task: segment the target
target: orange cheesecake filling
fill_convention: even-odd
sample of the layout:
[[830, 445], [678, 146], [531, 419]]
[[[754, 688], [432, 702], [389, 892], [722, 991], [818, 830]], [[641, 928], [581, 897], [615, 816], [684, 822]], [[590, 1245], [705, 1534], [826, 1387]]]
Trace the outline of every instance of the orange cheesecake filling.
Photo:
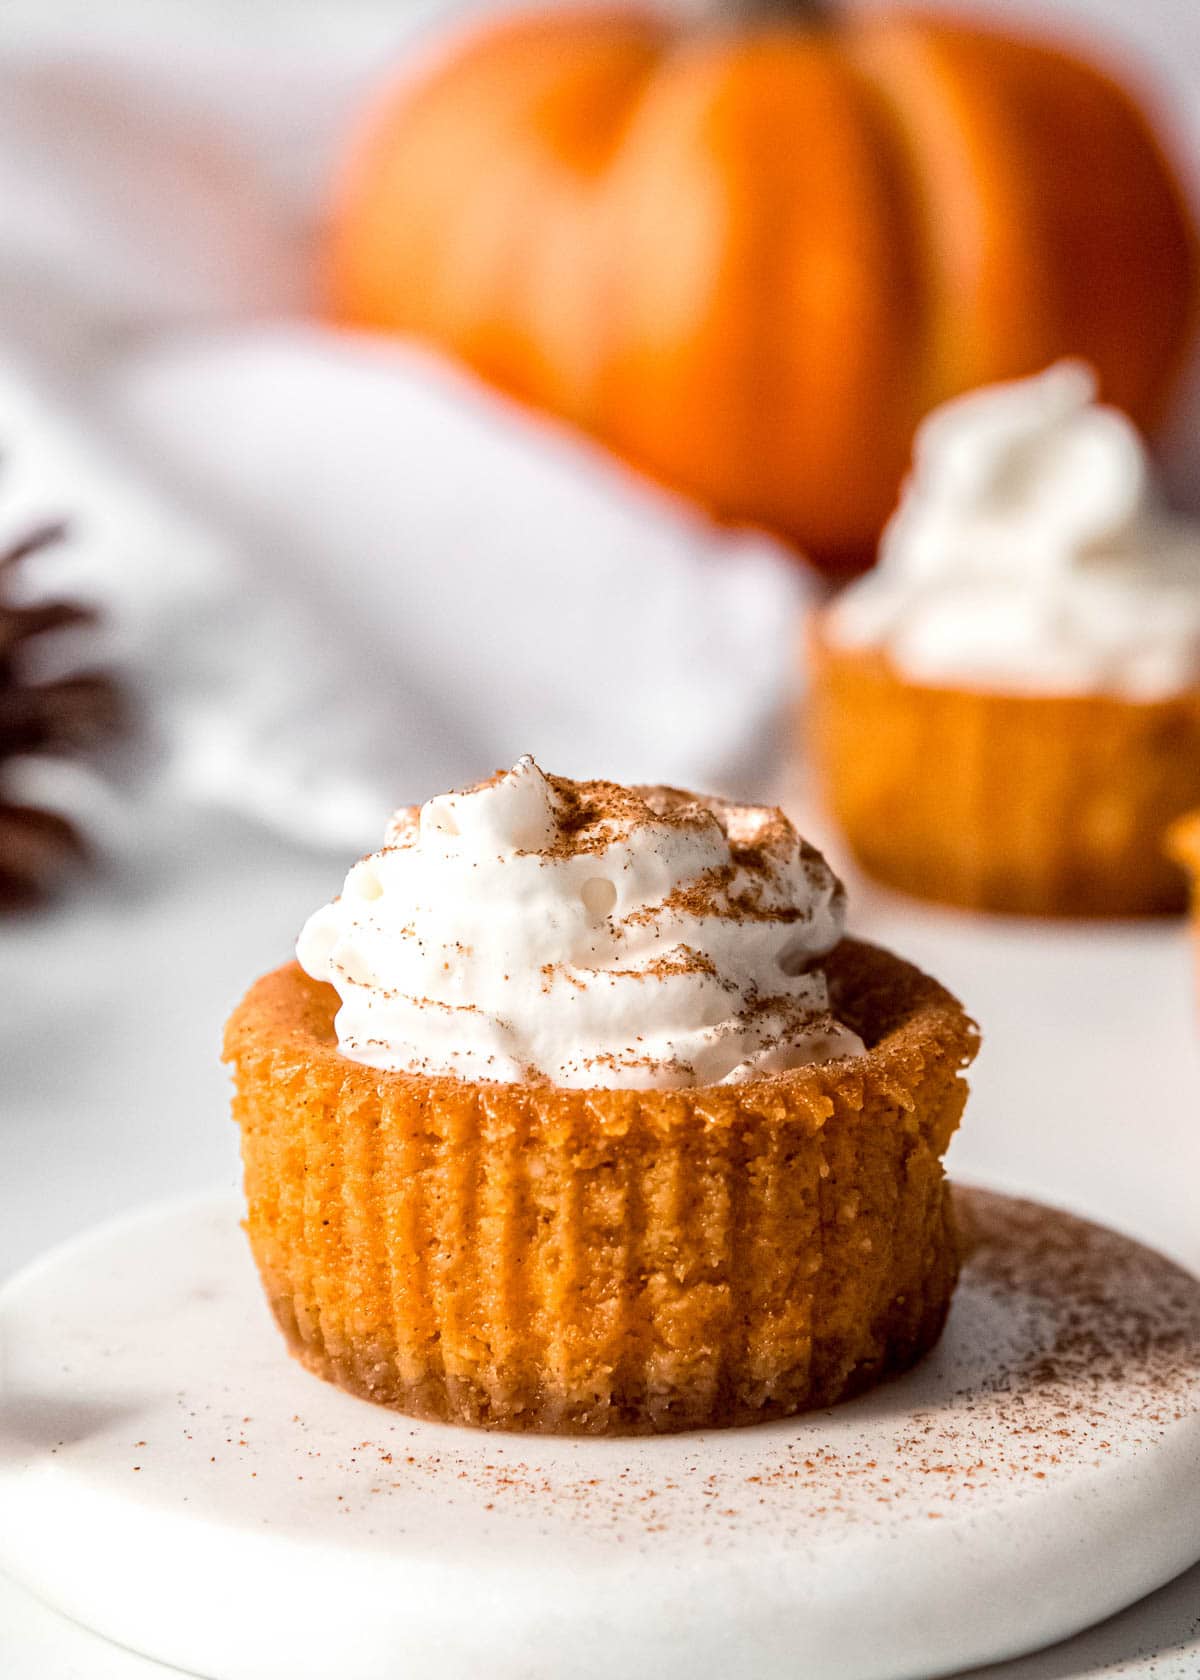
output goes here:
[[940, 1334], [957, 1275], [958, 1251], [942, 1158], [962, 1111], [978, 1034], [961, 1007], [940, 985], [892, 955], [847, 939], [825, 959], [834, 1010], [865, 1041], [865, 1053], [726, 1084], [674, 1089], [570, 1089], [549, 1084], [436, 1078], [360, 1065], [339, 1053], [334, 1028], [337, 994], [290, 963], [259, 981], [235, 1011], [225, 1032], [245, 1167], [249, 1239], [272, 1309], [293, 1351], [309, 1369], [359, 1394], [417, 1416], [500, 1428], [582, 1433], [642, 1433], [748, 1423], [831, 1403], [913, 1363]]

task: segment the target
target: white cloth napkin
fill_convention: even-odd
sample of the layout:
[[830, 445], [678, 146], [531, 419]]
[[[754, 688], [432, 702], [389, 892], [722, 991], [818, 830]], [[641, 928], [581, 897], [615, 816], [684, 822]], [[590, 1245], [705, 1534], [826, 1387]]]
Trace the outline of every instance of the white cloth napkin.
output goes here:
[[[0, 380], [0, 438], [13, 439], [0, 480], [0, 534], [15, 535], [55, 512], [68, 514], [71, 540], [24, 563], [23, 593], [83, 598], [104, 614], [99, 650], [135, 684], [142, 721], [141, 773], [130, 784], [134, 809], [105, 805], [108, 838], [137, 834], [137, 812], [196, 802], [229, 806], [317, 845], [367, 847], [393, 806], [484, 775], [529, 750], [558, 771], [751, 790], [769, 775], [804, 585], [799, 568], [764, 539], [723, 533], [582, 445], [513, 411], [413, 350], [297, 325], [202, 339], [116, 360], [97, 384], [91, 411], [105, 414], [104, 436], [67, 419], [10, 368]], [[25, 793], [57, 803], [83, 786], [77, 769], [29, 765]]]
[[388, 787], [423, 794], [531, 750], [570, 773], [754, 785], [773, 746], [771, 726], [787, 684], [804, 575], [766, 539], [725, 533], [555, 428], [543, 426], [410, 347], [294, 326], [172, 348], [123, 363], [110, 384], [111, 411], [187, 492], [241, 531], [254, 531], [259, 570], [317, 607], [327, 639], [354, 656], [346, 681], [370, 686], [369, 739], [345, 744], [356, 765], [377, 764]]

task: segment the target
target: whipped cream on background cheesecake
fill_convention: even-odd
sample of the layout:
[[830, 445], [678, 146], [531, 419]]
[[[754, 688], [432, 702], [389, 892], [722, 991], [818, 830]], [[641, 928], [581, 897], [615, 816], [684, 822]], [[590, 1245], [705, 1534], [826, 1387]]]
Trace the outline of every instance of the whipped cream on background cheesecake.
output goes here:
[[778, 809], [739, 805], [672, 790], [548, 776], [528, 756], [487, 782], [396, 812], [381, 850], [351, 868], [342, 895], [308, 919], [297, 944], [297, 958], [308, 975], [333, 985], [341, 1000], [335, 1030], [342, 1055], [375, 1068], [505, 1082], [546, 1081], [566, 1087], [671, 1088], [734, 1082], [808, 1063], [863, 1053], [862, 1041], [832, 1015], [821, 959], [841, 941], [845, 892], [831, 870]]
[[1128, 417], [1096, 401], [1096, 379], [1085, 365], [1067, 361], [1034, 378], [982, 389], [944, 405], [924, 422], [915, 441], [914, 468], [897, 512], [883, 536], [877, 569], [842, 594], [825, 616], [822, 633], [837, 646], [882, 648], [899, 674], [917, 682], [1046, 694], [1112, 693], [1134, 700], [1157, 700], [1200, 685], [1200, 525], [1171, 514], [1162, 506], [1144, 441]]

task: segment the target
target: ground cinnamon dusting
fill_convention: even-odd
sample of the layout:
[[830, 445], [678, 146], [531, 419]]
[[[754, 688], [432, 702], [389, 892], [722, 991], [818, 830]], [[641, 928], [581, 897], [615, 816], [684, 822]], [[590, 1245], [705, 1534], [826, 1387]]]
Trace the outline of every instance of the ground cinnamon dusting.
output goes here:
[[[1149, 1452], [1177, 1425], [1200, 1416], [1200, 1280], [1118, 1234], [1041, 1206], [977, 1191], [956, 1193], [969, 1251], [947, 1340], [914, 1372], [855, 1403], [760, 1428], [700, 1436], [682, 1453], [663, 1454], [659, 1442], [520, 1441], [372, 1417], [372, 1436], [322, 1466], [341, 1503], [364, 1511], [364, 1501], [400, 1496], [399, 1513], [415, 1495], [487, 1512], [498, 1525], [521, 1519], [658, 1545], [672, 1535], [721, 1534], [751, 1519], [765, 1537], [797, 1539], [840, 1523], [891, 1523], [897, 1515], [943, 1521], [986, 1508], [990, 1493], [1007, 1487], [1032, 1489]], [[323, 1457], [306, 1439], [307, 1421], [296, 1414], [287, 1428], [297, 1459]], [[255, 1445], [243, 1428], [232, 1452]]]
[[[670, 829], [710, 826], [715, 820], [711, 812], [695, 798], [674, 791], [629, 787], [603, 780], [575, 781], [563, 777], [547, 776], [555, 800], [557, 836], [551, 844], [537, 848], [537, 855], [557, 861], [606, 850], [647, 824], [648, 817]], [[660, 809], [649, 805], [648, 794], [668, 794]]]
[[[859, 1522], [903, 1508], [940, 1521], [996, 1485], [1039, 1483], [1101, 1461], [1119, 1448], [1125, 1455], [1146, 1450], [1175, 1422], [1200, 1412], [1200, 1282], [1164, 1259], [1114, 1233], [1044, 1207], [978, 1191], [957, 1193], [970, 1250], [961, 1290], [974, 1296], [973, 1320], [987, 1324], [990, 1307], [1003, 1327], [1000, 1346], [972, 1349], [975, 1376], [968, 1387], [930, 1407], [918, 1397], [943, 1354], [935, 1351], [923, 1369], [860, 1402], [789, 1424], [723, 1436], [719, 1455], [703, 1442], [676, 1473], [655, 1478], [647, 1472], [652, 1453], [604, 1477], [573, 1475], [535, 1461], [523, 1444], [511, 1457], [498, 1451], [482, 1466], [467, 1456], [453, 1475], [499, 1511], [556, 1514], [574, 1523], [664, 1536], [675, 1525], [720, 1527], [749, 1518], [776, 1531], [836, 1520]], [[877, 1418], [882, 1408], [896, 1417], [889, 1455], [825, 1441], [827, 1419], [852, 1421], [857, 1404]], [[421, 1477], [443, 1482], [454, 1460], [444, 1455], [414, 1453], [410, 1469]]]

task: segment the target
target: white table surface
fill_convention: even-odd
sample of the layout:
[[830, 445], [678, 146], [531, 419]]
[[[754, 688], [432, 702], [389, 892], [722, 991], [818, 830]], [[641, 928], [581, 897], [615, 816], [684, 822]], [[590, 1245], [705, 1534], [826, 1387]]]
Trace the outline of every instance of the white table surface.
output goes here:
[[[285, 955], [304, 914], [339, 886], [342, 869], [329, 861], [291, 853], [251, 831], [212, 827], [185, 862], [149, 870], [139, 888], [113, 882], [46, 916], [6, 922], [0, 930], [0, 1277], [51, 1244], [111, 1214], [177, 1191], [237, 1183], [237, 1151], [218, 1048], [223, 1018], [249, 980]], [[1180, 928], [1042, 929], [929, 912], [860, 889], [853, 893], [855, 927], [926, 964], [962, 995], [984, 1026], [985, 1041], [964, 1128], [952, 1147], [951, 1168], [958, 1176], [1049, 1199], [1138, 1235], [1200, 1272], [1200, 1078], [1188, 948]], [[1200, 1676], [1200, 1566], [1147, 1602], [1066, 1645], [987, 1673], [1003, 1680], [1092, 1680], [1100, 1675], [1175, 1680]], [[6, 1680], [139, 1680], [170, 1672], [75, 1628], [0, 1578], [0, 1675]]]

